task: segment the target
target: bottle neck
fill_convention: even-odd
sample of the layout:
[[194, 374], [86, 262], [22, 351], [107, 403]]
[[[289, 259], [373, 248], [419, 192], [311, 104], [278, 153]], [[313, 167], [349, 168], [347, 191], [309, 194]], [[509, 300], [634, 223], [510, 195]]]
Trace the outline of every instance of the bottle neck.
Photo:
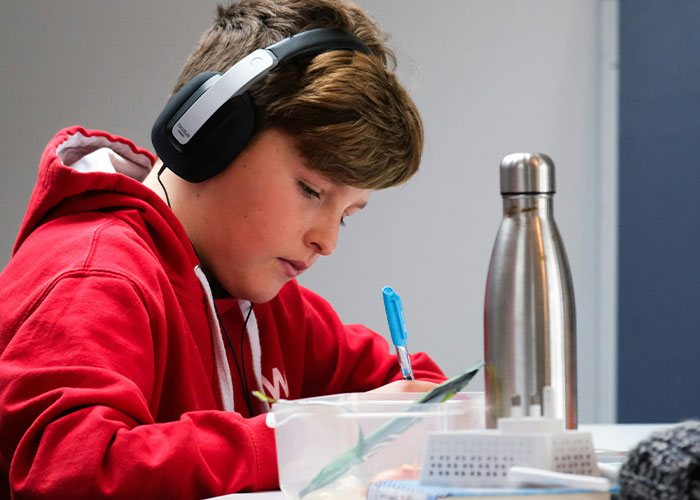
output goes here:
[[506, 194], [502, 195], [503, 203], [503, 216], [510, 217], [518, 215], [535, 214], [539, 215], [540, 217], [551, 216], [553, 211], [553, 194], [549, 193], [542, 193], [538, 194]]

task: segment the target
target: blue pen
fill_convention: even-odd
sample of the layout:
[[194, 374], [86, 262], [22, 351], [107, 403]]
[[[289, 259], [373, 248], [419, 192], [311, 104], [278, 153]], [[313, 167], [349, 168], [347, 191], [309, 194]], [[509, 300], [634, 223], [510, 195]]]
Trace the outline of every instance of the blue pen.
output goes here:
[[397, 353], [399, 364], [402, 374], [404, 380], [413, 380], [414, 376], [410, 360], [406, 346], [406, 340], [407, 334], [403, 309], [400, 297], [394, 291], [391, 287], [385, 286], [382, 291], [387, 318], [392, 339]]

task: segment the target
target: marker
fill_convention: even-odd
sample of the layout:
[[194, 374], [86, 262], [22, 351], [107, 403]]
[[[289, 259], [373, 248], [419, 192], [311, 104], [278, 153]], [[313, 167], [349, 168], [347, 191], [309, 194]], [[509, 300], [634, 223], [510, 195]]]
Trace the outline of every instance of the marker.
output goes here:
[[404, 315], [400, 297], [394, 291], [391, 287], [385, 286], [382, 291], [387, 318], [392, 339], [397, 353], [399, 364], [402, 374], [404, 380], [413, 380], [414, 376], [408, 352], [406, 348], [406, 339], [407, 335]]
[[510, 482], [519, 487], [531, 485], [536, 485], [577, 488], [595, 491], [609, 491], [611, 487], [611, 483], [608, 479], [603, 477], [565, 473], [548, 470], [519, 466], [512, 466], [507, 473], [507, 478]]

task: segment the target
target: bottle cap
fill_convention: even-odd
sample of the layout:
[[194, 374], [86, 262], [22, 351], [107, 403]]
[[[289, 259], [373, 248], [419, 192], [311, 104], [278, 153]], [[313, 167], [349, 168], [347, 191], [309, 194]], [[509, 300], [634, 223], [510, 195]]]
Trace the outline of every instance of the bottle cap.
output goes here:
[[514, 153], [503, 157], [500, 168], [500, 178], [501, 194], [528, 194], [555, 193], [555, 175], [554, 164], [550, 157], [541, 153]]

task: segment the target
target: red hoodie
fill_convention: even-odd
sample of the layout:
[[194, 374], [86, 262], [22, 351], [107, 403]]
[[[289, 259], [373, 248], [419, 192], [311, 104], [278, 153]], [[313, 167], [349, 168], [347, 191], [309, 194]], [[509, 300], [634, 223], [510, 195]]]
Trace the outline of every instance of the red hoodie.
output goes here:
[[[0, 497], [95, 498], [200, 498], [233, 492], [278, 488], [274, 433], [264, 423], [267, 406], [253, 397], [253, 418], [246, 409], [243, 381], [270, 396], [289, 399], [372, 389], [401, 377], [396, 361], [383, 337], [359, 325], [344, 325], [324, 299], [291, 281], [267, 304], [255, 304], [247, 326], [241, 360], [241, 336], [249, 303], [228, 298], [215, 302], [231, 345], [221, 335], [209, 287], [183, 227], [163, 201], [141, 183], [156, 158], [127, 140], [76, 127], [59, 132], [43, 153], [39, 176], [9, 263], [0, 276]], [[416, 378], [441, 382], [445, 376], [427, 356], [418, 353], [413, 360]]]

